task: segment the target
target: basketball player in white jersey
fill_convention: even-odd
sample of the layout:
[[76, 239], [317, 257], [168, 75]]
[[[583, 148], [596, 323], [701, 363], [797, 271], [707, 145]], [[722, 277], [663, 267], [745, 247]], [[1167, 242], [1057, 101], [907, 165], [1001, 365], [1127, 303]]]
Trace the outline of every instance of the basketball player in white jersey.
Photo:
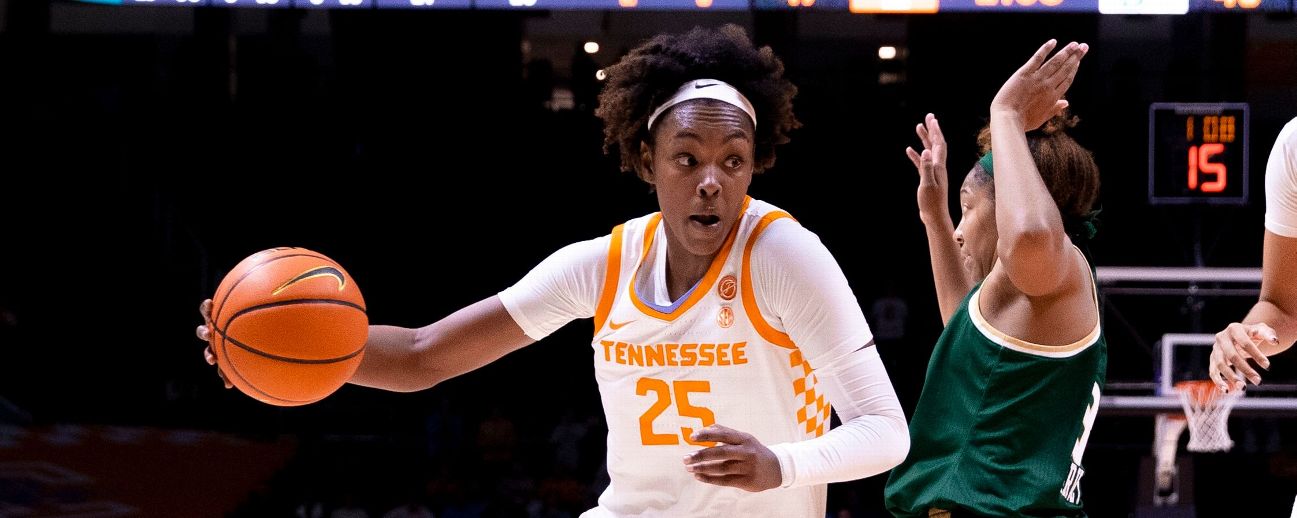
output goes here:
[[[796, 88], [782, 77], [783, 66], [768, 48], [754, 48], [741, 28], [727, 27], [652, 38], [610, 68], [597, 114], [605, 123], [605, 147], [619, 149], [624, 169], [633, 170], [655, 190], [661, 212], [630, 220], [603, 237], [570, 245], [551, 255], [514, 286], [420, 329], [372, 326], [364, 359], [351, 383], [395, 391], [417, 391], [476, 369], [544, 337], [573, 320], [593, 317], [592, 357], [609, 429], [607, 467], [612, 482], [585, 517], [716, 517], [823, 518], [827, 483], [861, 478], [885, 472], [905, 459], [909, 445], [905, 419], [862, 313], [838, 265], [817, 237], [775, 206], [746, 196], [753, 175], [774, 164], [774, 146], [788, 141], [786, 133], [799, 125], [790, 108]], [[830, 406], [837, 409], [843, 425], [829, 430]]]
[[1265, 183], [1266, 193], [1265, 233], [1263, 245], [1263, 274], [1260, 298], [1242, 322], [1231, 323], [1217, 335], [1210, 359], [1210, 377], [1223, 392], [1244, 389], [1244, 378], [1256, 385], [1261, 382], [1261, 375], [1247, 361], [1251, 360], [1263, 368], [1270, 367], [1268, 357], [1288, 349], [1297, 339], [1297, 117], [1281, 130], [1267, 162]]

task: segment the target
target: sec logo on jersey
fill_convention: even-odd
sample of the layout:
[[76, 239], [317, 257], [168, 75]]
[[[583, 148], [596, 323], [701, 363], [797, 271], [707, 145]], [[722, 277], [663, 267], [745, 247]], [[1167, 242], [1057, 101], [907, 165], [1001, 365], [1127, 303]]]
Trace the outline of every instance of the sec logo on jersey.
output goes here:
[[722, 328], [728, 328], [732, 326], [734, 322], [734, 313], [730, 306], [722, 306], [717, 317], [717, 323]]

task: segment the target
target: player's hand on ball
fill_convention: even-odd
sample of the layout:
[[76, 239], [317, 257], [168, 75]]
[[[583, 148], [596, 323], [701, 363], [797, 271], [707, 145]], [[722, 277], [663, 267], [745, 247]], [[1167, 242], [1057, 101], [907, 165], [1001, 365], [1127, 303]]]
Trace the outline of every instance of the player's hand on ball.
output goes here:
[[[197, 337], [208, 344], [204, 349], [204, 357], [206, 362], [210, 365], [216, 366], [217, 362], [216, 358], [211, 348], [211, 315], [212, 299], [206, 299], [200, 305], [200, 313], [204, 319], [204, 324], [197, 327], [196, 330]], [[223, 372], [217, 366], [217, 372], [219, 376], [224, 384], [225, 388], [229, 389], [233, 387], [232, 383], [227, 380]]]
[[1070, 86], [1077, 72], [1081, 58], [1088, 52], [1088, 44], [1069, 43], [1050, 58], [1049, 55], [1057, 45], [1056, 40], [1049, 40], [1025, 64], [1012, 75], [995, 96], [991, 106], [992, 116], [998, 112], [1010, 114], [1022, 121], [1024, 129], [1029, 131], [1040, 127], [1067, 107], [1067, 101], [1061, 99]]
[[1237, 375], [1241, 374], [1255, 385], [1259, 385], [1262, 380], [1259, 374], [1248, 362], [1249, 358], [1261, 367], [1268, 369], [1270, 362], [1259, 346], [1263, 341], [1278, 346], [1277, 334], [1271, 327], [1263, 323], [1253, 324], [1231, 323], [1226, 329], [1216, 334], [1215, 341], [1209, 362], [1210, 377], [1222, 391], [1227, 392], [1244, 389], [1245, 384]]
[[693, 442], [715, 442], [720, 444], [694, 452], [684, 457], [685, 469], [693, 474], [697, 480], [705, 483], [738, 488], [752, 492], [757, 492], [778, 487], [782, 484], [782, 476], [778, 460], [774, 453], [750, 434], [718, 425], [712, 425], [694, 433], [690, 438]]
[[946, 167], [946, 142], [938, 122], [933, 114], [927, 114], [923, 123], [916, 125], [916, 134], [920, 139], [924, 148], [921, 153], [910, 147], [906, 147], [906, 154], [916, 168], [919, 175], [919, 183], [917, 195], [921, 219], [926, 223], [935, 218], [944, 218], [949, 222], [948, 193], [948, 177]]

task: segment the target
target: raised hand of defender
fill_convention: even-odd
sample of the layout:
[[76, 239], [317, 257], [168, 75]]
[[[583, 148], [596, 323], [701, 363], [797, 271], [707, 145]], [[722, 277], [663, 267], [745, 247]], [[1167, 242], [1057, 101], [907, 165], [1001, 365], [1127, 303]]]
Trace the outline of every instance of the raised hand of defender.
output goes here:
[[1088, 44], [1071, 42], [1051, 57], [1049, 55], [1057, 45], [1057, 41], [1051, 39], [1039, 48], [1033, 56], [1009, 78], [996, 95], [991, 106], [991, 114], [1007, 113], [1021, 120], [1024, 129], [1029, 131], [1038, 128], [1053, 117], [1063, 112], [1069, 103], [1062, 98], [1074, 79], [1082, 57], [1088, 52]]
[[1209, 373], [1211, 379], [1223, 393], [1243, 389], [1245, 384], [1237, 374], [1241, 374], [1255, 385], [1259, 385], [1261, 381], [1260, 375], [1247, 361], [1251, 360], [1261, 367], [1268, 369], [1271, 362], [1258, 346], [1264, 341], [1278, 346], [1277, 333], [1269, 326], [1263, 323], [1251, 324], [1231, 323], [1226, 329], [1216, 334], [1213, 349], [1209, 361]]
[[722, 486], [734, 487], [753, 492], [757, 492], [778, 487], [782, 484], [782, 476], [778, 460], [774, 453], [750, 434], [718, 425], [711, 425], [696, 432], [689, 438], [695, 442], [715, 442], [720, 444], [693, 453], [684, 457], [685, 469], [693, 474], [701, 482]]
[[[201, 340], [208, 343], [204, 350], [204, 358], [207, 363], [215, 366], [217, 362], [216, 358], [211, 348], [211, 330], [212, 326], [211, 317], [211, 307], [212, 303], [211, 299], [206, 299], [200, 305], [200, 313], [204, 319], [204, 324], [196, 327], [196, 336]], [[227, 389], [233, 388], [232, 384], [221, 371], [218, 366], [216, 371]]]
[[923, 151], [919, 152], [910, 147], [905, 148], [907, 155], [916, 168], [919, 176], [919, 184], [917, 192], [917, 199], [921, 218], [925, 223], [935, 218], [945, 218], [949, 221], [948, 192], [949, 181], [946, 166], [947, 151], [944, 136], [937, 120], [933, 114], [928, 113], [923, 123], [917, 124], [915, 130], [923, 146]]

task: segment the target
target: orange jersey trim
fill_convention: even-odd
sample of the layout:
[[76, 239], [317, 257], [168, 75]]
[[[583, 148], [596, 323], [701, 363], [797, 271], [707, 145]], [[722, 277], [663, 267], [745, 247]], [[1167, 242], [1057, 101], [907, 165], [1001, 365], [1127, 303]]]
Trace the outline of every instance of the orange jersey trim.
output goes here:
[[643, 265], [651, 248], [656, 232], [657, 223], [661, 220], [661, 214], [656, 214], [650, 221], [646, 231], [643, 252], [640, 263], [628, 284], [629, 296], [635, 307], [648, 316], [667, 321], [673, 321], [688, 310], [710, 292], [726, 262], [736, 239], [737, 234], [742, 222], [742, 216], [746, 211], [752, 199], [746, 196], [740, 210], [739, 217], [696, 289], [680, 306], [670, 313], [661, 312], [645, 303], [640, 299], [635, 289], [635, 281], [638, 277], [639, 267]]
[[594, 330], [595, 334], [601, 331], [608, 317], [615, 298], [616, 290], [619, 279], [624, 225], [618, 225], [612, 230], [607, 260], [607, 270], [605, 275], [604, 284], [596, 311], [594, 323]]
[[657, 228], [661, 221], [662, 216], [660, 212], [652, 215], [646, 224], [645, 231], [642, 242], [642, 249], [641, 262], [646, 258], [656, 232]]
[[751, 323], [761, 337], [778, 346], [793, 349], [797, 349], [796, 345], [788, 335], [773, 328], [763, 317], [757, 304], [752, 286], [750, 267], [751, 254], [755, 244], [763, 231], [773, 222], [785, 218], [793, 219], [788, 213], [781, 211], [775, 211], [765, 215], [758, 223], [748, 239], [743, 251], [741, 273], [741, 293], [744, 309]]

